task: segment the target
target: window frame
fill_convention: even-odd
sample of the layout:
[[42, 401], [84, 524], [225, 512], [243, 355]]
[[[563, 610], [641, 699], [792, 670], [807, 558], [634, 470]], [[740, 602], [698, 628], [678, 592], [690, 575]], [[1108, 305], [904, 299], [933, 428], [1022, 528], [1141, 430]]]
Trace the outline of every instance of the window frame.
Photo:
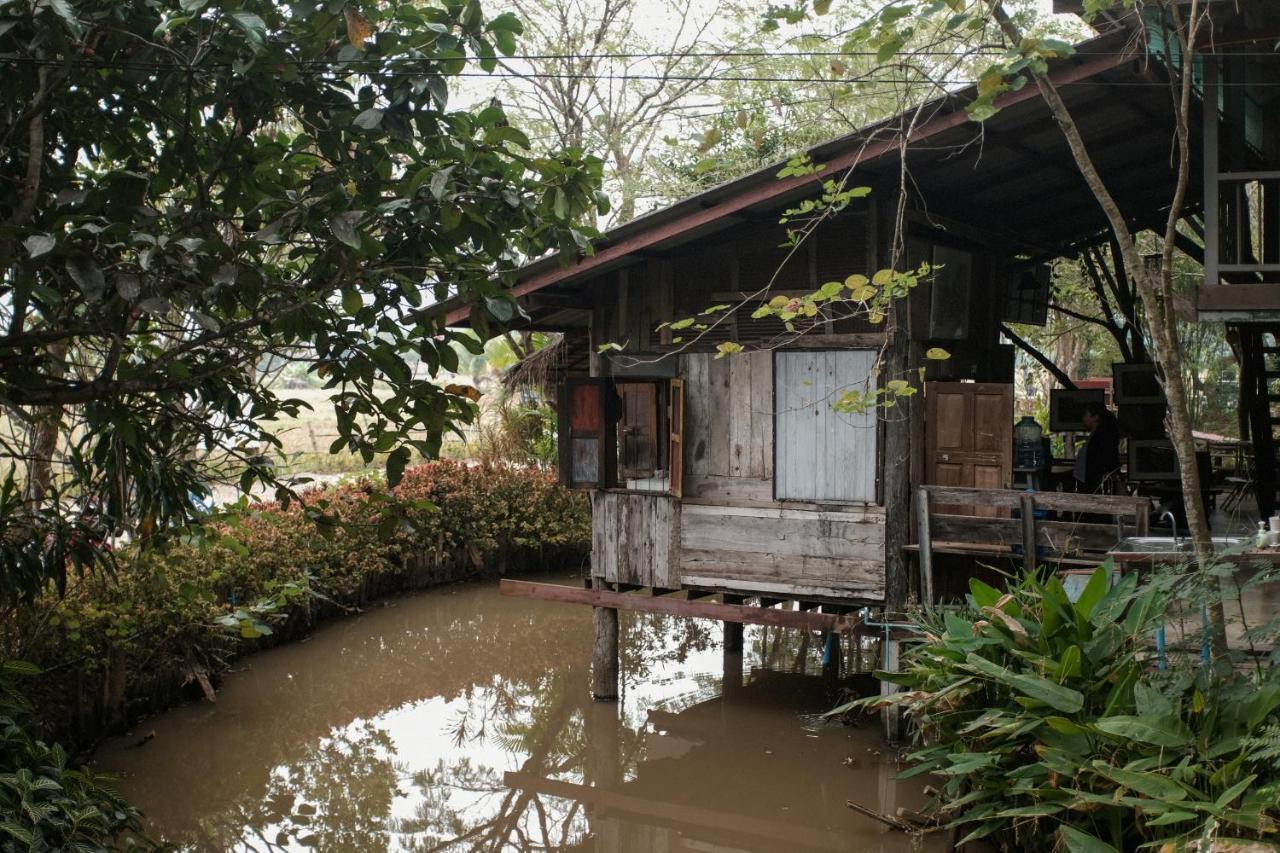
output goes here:
[[[557, 434], [559, 482], [567, 488], [578, 490], [601, 490], [682, 497], [684, 460], [683, 445], [684, 381], [679, 377], [621, 376], [565, 379], [558, 389]], [[665, 485], [660, 488], [637, 488], [629, 486], [623, 477], [621, 454], [624, 445], [619, 439], [626, 410], [618, 386], [625, 385], [654, 385], [654, 433], [653, 442], [655, 481], [659, 471], [665, 471]], [[576, 433], [572, 426], [574, 392], [583, 386], [599, 388], [598, 417], [602, 425], [598, 435], [583, 435], [597, 439], [597, 471], [602, 474], [598, 481], [576, 481], [573, 475], [573, 443]], [[672, 422], [675, 417], [681, 418], [679, 425]], [[665, 469], [657, 467], [665, 458]]]

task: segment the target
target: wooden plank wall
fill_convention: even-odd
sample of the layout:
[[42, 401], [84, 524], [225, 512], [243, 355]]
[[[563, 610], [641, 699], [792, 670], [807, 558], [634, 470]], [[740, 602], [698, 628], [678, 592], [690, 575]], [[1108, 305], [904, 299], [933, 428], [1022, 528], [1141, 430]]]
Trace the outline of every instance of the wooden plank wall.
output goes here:
[[592, 491], [593, 526], [592, 575], [609, 582], [665, 587], [678, 586], [678, 531], [681, 509], [678, 501], [670, 495], [605, 491]]
[[773, 365], [771, 351], [758, 351], [720, 359], [709, 353], [691, 353], [681, 356], [680, 372], [686, 383], [685, 437], [686, 461], [684, 491], [685, 497], [771, 503], [773, 467]]
[[685, 504], [680, 511], [680, 580], [685, 584], [767, 592], [772, 591], [828, 597], [853, 597], [879, 601], [884, 596], [884, 510], [878, 507], [837, 512], [771, 508]]

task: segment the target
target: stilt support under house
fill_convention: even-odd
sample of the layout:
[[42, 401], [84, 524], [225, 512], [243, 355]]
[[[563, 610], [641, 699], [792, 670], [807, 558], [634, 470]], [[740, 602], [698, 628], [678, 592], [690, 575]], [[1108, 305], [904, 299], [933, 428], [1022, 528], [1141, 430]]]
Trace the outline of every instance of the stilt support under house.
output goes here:
[[592, 668], [592, 698], [599, 702], [617, 702], [619, 695], [619, 615], [617, 608], [595, 606], [593, 610], [594, 638]]

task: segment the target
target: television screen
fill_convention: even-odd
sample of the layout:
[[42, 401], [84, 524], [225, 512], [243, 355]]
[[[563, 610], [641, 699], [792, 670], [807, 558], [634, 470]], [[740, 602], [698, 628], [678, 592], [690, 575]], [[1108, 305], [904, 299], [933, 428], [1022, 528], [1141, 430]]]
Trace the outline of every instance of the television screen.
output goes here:
[[1105, 404], [1106, 389], [1052, 389], [1050, 393], [1050, 432], [1078, 432], [1085, 431], [1083, 420], [1086, 404], [1092, 402]]
[[1113, 364], [1113, 396], [1117, 405], [1132, 403], [1164, 403], [1165, 395], [1153, 364]]
[[1129, 447], [1127, 480], [1131, 482], [1161, 480], [1179, 480], [1179, 472], [1177, 458], [1172, 443], [1166, 439], [1130, 439]]

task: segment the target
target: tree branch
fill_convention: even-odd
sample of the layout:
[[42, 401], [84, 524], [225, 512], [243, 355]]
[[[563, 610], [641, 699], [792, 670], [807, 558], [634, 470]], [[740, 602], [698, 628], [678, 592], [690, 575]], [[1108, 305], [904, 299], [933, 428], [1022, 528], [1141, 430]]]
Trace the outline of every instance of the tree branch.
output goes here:
[[1063, 387], [1073, 390], [1077, 388], [1073, 380], [1046, 356], [1033, 345], [1011, 330], [1007, 324], [1002, 324], [999, 330], [1017, 346], [1029, 355], [1053, 375]]

